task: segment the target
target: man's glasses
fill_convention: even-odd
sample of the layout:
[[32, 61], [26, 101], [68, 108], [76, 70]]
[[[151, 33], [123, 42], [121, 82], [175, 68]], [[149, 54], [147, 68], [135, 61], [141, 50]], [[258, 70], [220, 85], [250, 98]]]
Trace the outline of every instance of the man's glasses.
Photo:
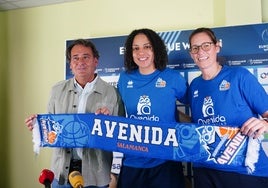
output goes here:
[[200, 48], [204, 51], [209, 51], [211, 49], [211, 45], [215, 44], [212, 42], [205, 42], [200, 45], [194, 45], [190, 48], [189, 52], [190, 50], [190, 53], [194, 54], [198, 53], [198, 52]]

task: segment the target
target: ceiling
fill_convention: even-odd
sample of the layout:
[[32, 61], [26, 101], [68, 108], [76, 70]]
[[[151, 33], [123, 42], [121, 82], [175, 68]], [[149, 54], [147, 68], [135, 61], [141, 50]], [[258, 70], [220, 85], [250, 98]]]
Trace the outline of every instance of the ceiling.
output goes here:
[[17, 9], [27, 8], [34, 7], [49, 5], [62, 3], [74, 1], [79, 1], [77, 0], [0, 0], [0, 11], [10, 10]]

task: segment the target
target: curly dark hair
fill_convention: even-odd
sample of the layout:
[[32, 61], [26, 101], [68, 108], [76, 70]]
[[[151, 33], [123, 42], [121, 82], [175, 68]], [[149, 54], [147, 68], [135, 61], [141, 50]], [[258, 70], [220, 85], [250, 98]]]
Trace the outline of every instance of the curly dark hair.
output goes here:
[[71, 52], [72, 48], [76, 45], [81, 45], [86, 47], [91, 48], [92, 52], [93, 52], [93, 56], [97, 58], [98, 60], [100, 56], [99, 57], [99, 52], [97, 50], [95, 46], [90, 40], [82, 39], [78, 39], [76, 40], [75, 40], [67, 47], [66, 52], [66, 57], [69, 62], [70, 62], [71, 58]]
[[141, 34], [147, 35], [146, 36], [152, 45], [152, 49], [154, 53], [154, 61], [156, 69], [161, 70], [165, 69], [168, 62], [168, 58], [166, 45], [165, 44], [161, 37], [154, 31], [150, 29], [144, 28], [143, 29], [133, 30], [128, 36], [125, 43], [124, 63], [125, 68], [127, 72], [131, 72], [133, 70], [138, 69], [138, 65], [134, 62], [133, 57], [133, 48], [132, 50], [133, 41], [136, 35]]
[[199, 28], [198, 28], [193, 31], [190, 35], [189, 38], [189, 43], [191, 47], [191, 41], [193, 36], [199, 33], [206, 33], [211, 39], [214, 44], [218, 43], [217, 42], [217, 39], [214, 33], [210, 28], [203, 27]]

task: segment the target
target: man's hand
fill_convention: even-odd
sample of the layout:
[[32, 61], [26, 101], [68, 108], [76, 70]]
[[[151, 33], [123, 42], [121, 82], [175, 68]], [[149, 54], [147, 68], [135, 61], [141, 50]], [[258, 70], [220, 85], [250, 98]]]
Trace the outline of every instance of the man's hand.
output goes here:
[[25, 119], [25, 123], [29, 130], [32, 131], [34, 123], [35, 120], [36, 122], [37, 114], [32, 114], [34, 115], [31, 115]]
[[96, 115], [99, 114], [110, 115], [110, 110], [106, 107], [100, 107], [102, 108], [98, 108], [95, 113]]

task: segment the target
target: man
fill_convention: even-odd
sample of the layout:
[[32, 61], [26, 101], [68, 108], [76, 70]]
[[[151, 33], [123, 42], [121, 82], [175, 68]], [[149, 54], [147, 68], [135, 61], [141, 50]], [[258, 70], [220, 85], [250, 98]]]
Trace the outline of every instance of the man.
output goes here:
[[[73, 42], [66, 50], [66, 56], [70, 64], [70, 68], [74, 76], [73, 78], [62, 81], [53, 86], [50, 99], [48, 105], [48, 113], [56, 114], [63, 113], [93, 113], [109, 115], [124, 115], [124, 110], [121, 99], [115, 88], [102, 80], [96, 73], [96, 68], [98, 64], [99, 54], [94, 44], [88, 40], [78, 39]], [[53, 188], [57, 187], [68, 188], [72, 186], [68, 183], [68, 176], [71, 171], [76, 170], [80, 171], [84, 179], [84, 187], [93, 188], [97, 187], [100, 188], [108, 187], [110, 180], [110, 173], [112, 161], [112, 152], [103, 151], [98, 149], [84, 148], [86, 149], [77, 149], [55, 148], [53, 154], [51, 168], [55, 175], [55, 179], [52, 184]], [[25, 119], [25, 123], [31, 131], [33, 127], [33, 122], [37, 115], [32, 115]]]

